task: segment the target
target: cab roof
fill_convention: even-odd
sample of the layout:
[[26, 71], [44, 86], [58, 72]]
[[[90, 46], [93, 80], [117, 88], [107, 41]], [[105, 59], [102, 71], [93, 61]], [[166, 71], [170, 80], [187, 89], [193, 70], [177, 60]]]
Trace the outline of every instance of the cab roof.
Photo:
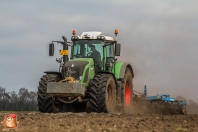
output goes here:
[[115, 39], [113, 37], [107, 36], [102, 35], [102, 32], [94, 31], [87, 31], [89, 32], [84, 32], [80, 35], [82, 36], [78, 36], [80, 40], [81, 39], [98, 39], [98, 36], [104, 36], [105, 38], [105, 40], [110, 41], [115, 41]]

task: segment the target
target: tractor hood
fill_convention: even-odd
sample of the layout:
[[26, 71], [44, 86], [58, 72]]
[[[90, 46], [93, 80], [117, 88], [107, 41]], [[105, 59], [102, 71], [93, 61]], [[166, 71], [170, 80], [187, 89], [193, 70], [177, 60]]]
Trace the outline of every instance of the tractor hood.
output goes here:
[[65, 77], [69, 76], [74, 77], [75, 80], [80, 80], [80, 76], [82, 76], [86, 66], [92, 59], [93, 62], [93, 59], [91, 58], [84, 58], [86, 59], [80, 58], [82, 59], [77, 59], [71, 60], [66, 62], [62, 70], [62, 72], [64, 76]]
[[79, 67], [80, 69], [80, 67], [84, 69], [84, 68], [88, 63], [88, 61], [69, 61], [65, 63], [65, 66], [68, 67]]

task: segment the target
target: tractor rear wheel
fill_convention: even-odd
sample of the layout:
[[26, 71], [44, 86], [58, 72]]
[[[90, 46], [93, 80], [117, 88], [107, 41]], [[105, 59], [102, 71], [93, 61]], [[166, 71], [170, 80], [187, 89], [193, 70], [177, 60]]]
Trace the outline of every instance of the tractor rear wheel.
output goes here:
[[47, 113], [54, 113], [59, 111], [57, 106], [55, 104], [55, 100], [48, 94], [47, 93], [47, 83], [50, 82], [57, 82], [61, 80], [61, 79], [58, 75], [52, 74], [46, 74], [48, 75], [44, 75], [41, 79], [39, 83], [37, 95], [39, 96], [37, 96], [38, 104], [38, 109], [40, 112]]
[[103, 74], [102, 73], [95, 75], [95, 76], [92, 81], [90, 89], [90, 96], [91, 96], [90, 100], [90, 104], [91, 106], [93, 111], [98, 112], [114, 112], [114, 110], [116, 106], [116, 87], [115, 80], [113, 76], [109, 74]]
[[125, 112], [129, 112], [132, 107], [133, 99], [133, 90], [132, 77], [132, 73], [130, 69], [128, 67], [125, 72], [124, 81], [123, 85], [122, 86], [122, 101], [123, 107]]

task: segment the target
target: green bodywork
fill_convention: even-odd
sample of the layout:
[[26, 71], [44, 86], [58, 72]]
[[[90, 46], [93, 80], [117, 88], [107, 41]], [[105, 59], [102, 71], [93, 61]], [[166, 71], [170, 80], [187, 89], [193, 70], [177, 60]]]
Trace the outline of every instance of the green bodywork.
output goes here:
[[89, 72], [88, 77], [88, 78], [86, 82], [85, 81], [85, 86], [88, 86], [90, 81], [90, 79], [92, 79], [93, 78], [95, 74], [94, 67], [94, 62], [92, 58], [76, 58], [69, 61], [87, 61], [88, 63], [85, 67], [83, 72], [82, 77], [80, 82], [83, 83], [85, 79], [87, 68], [88, 70], [88, 74]]
[[[95, 39], [97, 40], [85, 39], [86, 40], [80, 39], [76, 39], [78, 40], [73, 40], [73, 44], [70, 49], [70, 60], [64, 63], [62, 67], [61, 75], [63, 78], [63, 83], [57, 82], [51, 82], [47, 84], [47, 93], [53, 96], [62, 96], [66, 97], [79, 96], [86, 96], [87, 94], [87, 89], [89, 93], [89, 86], [91, 81], [94, 77], [95, 75], [99, 73], [110, 74], [114, 77], [116, 85], [117, 85], [116, 89], [118, 90], [118, 94], [117, 96], [121, 97], [121, 85], [127, 68], [131, 69], [132, 75], [133, 78], [133, 71], [131, 65], [129, 64], [118, 61], [115, 57], [115, 54], [119, 56], [120, 48], [116, 48], [116, 43], [118, 42], [112, 41], [101, 40]], [[75, 81], [75, 83], [71, 82], [65, 82], [65, 79], [70, 79], [66, 77], [72, 77], [72, 74]], [[98, 58], [93, 56], [92, 57], [92, 53], [95, 53], [98, 52], [100, 53], [97, 53]], [[60, 75], [59, 72], [58, 75]], [[93, 47], [94, 44], [94, 48]]]
[[[94, 62], [92, 58], [75, 58], [77, 59], [73, 59], [69, 61], [87, 61], [88, 63], [85, 67], [83, 72], [82, 77], [80, 82], [83, 83], [85, 79], [87, 68], [88, 70], [88, 74], [89, 72], [87, 80], [84, 84], [86, 85], [84, 86], [88, 86], [91, 79], [93, 79], [93, 78], [95, 74], [94, 66]], [[109, 72], [113, 73], [116, 79], [124, 78], [124, 75], [126, 67], [127, 67], [127, 63], [119, 62], [115, 62], [113, 66], [111, 67]]]
[[[111, 71], [114, 75], [116, 79], [123, 78], [124, 78], [124, 73], [122, 73], [126, 71], [121, 70], [126, 68], [126, 64], [122, 62], [115, 62], [115, 63], [111, 69]], [[123, 74], [123, 75], [122, 76], [122, 74]]]
[[[114, 47], [113, 46], [105, 45], [102, 48], [103, 50], [99, 52], [102, 54], [102, 61], [103, 65], [101, 71], [98, 72], [109, 72], [113, 74], [116, 80], [117, 79], [124, 78], [124, 74], [126, 69], [128, 65], [129, 64], [117, 61], [111, 61], [115, 59], [114, 51]], [[76, 50], [73, 46], [71, 49], [71, 55], [70, 61], [87, 61], [88, 63], [85, 67], [82, 75], [80, 83], [84, 83], [87, 88], [88, 85], [89, 87], [89, 83], [92, 78], [93, 80], [93, 78], [96, 73], [95, 69], [94, 62], [93, 58], [87, 58], [81, 57], [83, 58], [78, 58], [72, 57], [74, 53], [75, 54], [74, 50]], [[107, 62], [108, 63], [111, 62], [112, 62], [112, 65], [109, 67], [106, 66]], [[88, 76], [87, 78], [86, 72], [88, 68]], [[86, 77], [86, 80], [88, 81], [84, 82], [84, 81]], [[113, 56], [109, 56], [110, 53]], [[108, 43], [110, 43], [109, 41]], [[88, 57], [87, 55], [86, 57]], [[74, 43], [75, 45], [75, 42]]]

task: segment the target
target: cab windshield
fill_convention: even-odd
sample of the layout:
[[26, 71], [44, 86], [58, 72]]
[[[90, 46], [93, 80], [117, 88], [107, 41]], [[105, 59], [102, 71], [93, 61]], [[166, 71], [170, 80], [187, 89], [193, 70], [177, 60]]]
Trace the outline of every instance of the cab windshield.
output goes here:
[[102, 60], [103, 56], [103, 50], [102, 41], [100, 40], [76, 40], [72, 43], [74, 44], [73, 47], [72, 54], [72, 58], [87, 58], [91, 57], [90, 58], [92, 57], [90, 56], [93, 51], [92, 50], [93, 45], [95, 47], [95, 51], [96, 50], [100, 53], [101, 57], [100, 59]]
[[105, 43], [101, 40], [75, 40], [74, 42], [73, 40], [73, 45], [74, 43], [72, 50], [72, 57], [73, 59], [78, 58], [93, 58], [96, 66], [98, 70], [101, 70], [103, 65], [102, 61], [103, 57], [103, 48], [102, 43]]

